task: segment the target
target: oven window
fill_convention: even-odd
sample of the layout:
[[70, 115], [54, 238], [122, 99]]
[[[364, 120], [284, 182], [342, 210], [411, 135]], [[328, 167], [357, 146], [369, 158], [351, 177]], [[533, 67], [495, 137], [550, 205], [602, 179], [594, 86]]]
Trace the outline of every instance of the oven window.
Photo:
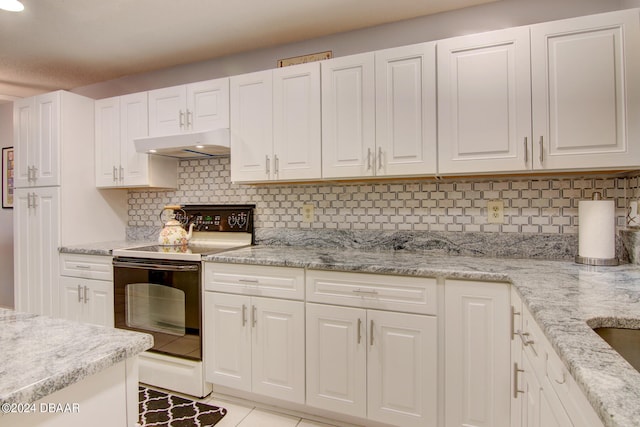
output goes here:
[[135, 328], [180, 336], [185, 336], [185, 291], [172, 287], [148, 283], [133, 283], [125, 285], [126, 325], [131, 328]]

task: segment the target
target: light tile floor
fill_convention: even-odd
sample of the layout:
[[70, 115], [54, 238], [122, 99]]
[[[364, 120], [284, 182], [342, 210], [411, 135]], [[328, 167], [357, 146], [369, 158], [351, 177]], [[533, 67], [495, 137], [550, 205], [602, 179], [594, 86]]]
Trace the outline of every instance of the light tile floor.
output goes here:
[[333, 425], [321, 423], [289, 415], [277, 413], [254, 407], [215, 398], [204, 398], [199, 401], [227, 409], [227, 415], [214, 427], [334, 427]]

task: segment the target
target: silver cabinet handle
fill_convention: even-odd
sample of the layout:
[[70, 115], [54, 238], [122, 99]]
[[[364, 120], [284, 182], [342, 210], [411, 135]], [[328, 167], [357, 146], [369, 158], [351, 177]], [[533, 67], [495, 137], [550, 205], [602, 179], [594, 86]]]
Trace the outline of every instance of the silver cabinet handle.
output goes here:
[[517, 400], [518, 394], [519, 393], [524, 393], [524, 391], [523, 390], [519, 390], [518, 379], [518, 373], [522, 373], [525, 371], [523, 370], [518, 368], [518, 367], [517, 363], [514, 363], [513, 368], [513, 379], [514, 377], [513, 386], [513, 398]]
[[119, 180], [122, 181], [123, 181], [124, 173], [124, 169], [120, 164], [119, 171]]
[[240, 283], [253, 284], [259, 284], [259, 280], [257, 279], [244, 279], [242, 278], [238, 280]]
[[351, 291], [354, 293], [362, 295], [368, 295], [373, 296], [378, 295], [378, 291], [374, 290], [365, 290], [358, 288]]
[[114, 164], [113, 169], [113, 181], [116, 182], [118, 181], [118, 171], [116, 166]]
[[35, 209], [37, 206], [37, 197], [36, 193], [31, 193], [32, 197], [32, 205], [31, 207]]
[[511, 307], [511, 340], [513, 340], [514, 339], [516, 334], [515, 327], [515, 316], [518, 316], [522, 313], [515, 311], [515, 309], [512, 305]]
[[32, 166], [28, 166], [27, 171], [27, 178], [28, 182], [31, 182], [33, 179], [34, 181], [33, 172]]
[[524, 160], [526, 166], [528, 162], [528, 137], [525, 136], [524, 141]]
[[274, 174], [277, 175], [279, 174], [279, 159], [278, 155], [274, 155]]
[[257, 323], [257, 310], [255, 305], [252, 305], [252, 327], [255, 327]]
[[179, 110], [179, 125], [180, 129], [183, 129], [184, 127], [184, 112], [181, 110]]
[[374, 322], [372, 319], [370, 322], [370, 345], [373, 346], [374, 344]]
[[32, 205], [31, 199], [32, 193], [27, 193], [27, 208], [30, 209], [31, 209]]
[[566, 381], [566, 379], [565, 372], [562, 372], [562, 377], [561, 381], [558, 380], [554, 378], [554, 380], [557, 384], [561, 385], [565, 383]]
[[36, 166], [32, 166], [32, 168], [33, 178], [32, 178], [34, 182], [37, 180], [37, 174], [38, 168]]
[[242, 307], [242, 326], [245, 327], [246, 325], [247, 320], [246, 315], [246, 305], [243, 304]]
[[192, 120], [193, 114], [188, 108], [186, 116], [187, 122], [186, 124], [188, 129], [190, 129], [193, 127], [193, 123]]
[[372, 166], [372, 152], [371, 148], [368, 148], [367, 157], [367, 170], [371, 170]]
[[89, 290], [88, 286], [84, 286], [84, 303], [87, 303], [89, 300], [88, 296], [89, 292]]
[[270, 174], [270, 158], [267, 154], [265, 157], [265, 172], [268, 177]]
[[82, 287], [79, 283], [77, 286], [78, 294], [78, 303], [82, 303]]
[[357, 344], [360, 344], [361, 342], [362, 336], [361, 329], [362, 325], [362, 321], [359, 317], [358, 319], [357, 326]]
[[540, 148], [539, 157], [540, 163], [543, 164], [544, 160], [544, 149], [543, 136], [540, 136], [539, 143], [539, 150]]
[[515, 333], [521, 337], [522, 342], [525, 347], [530, 345], [532, 350], [537, 357], [537, 352], [534, 346], [532, 345], [536, 343], [532, 340], [528, 338], [530, 334], [527, 332], [518, 331]]
[[378, 170], [382, 170], [383, 166], [383, 154], [382, 147], [378, 147]]
[[83, 269], [88, 270], [92, 267], [91, 266], [85, 265], [75, 265], [75, 268], [79, 269]]

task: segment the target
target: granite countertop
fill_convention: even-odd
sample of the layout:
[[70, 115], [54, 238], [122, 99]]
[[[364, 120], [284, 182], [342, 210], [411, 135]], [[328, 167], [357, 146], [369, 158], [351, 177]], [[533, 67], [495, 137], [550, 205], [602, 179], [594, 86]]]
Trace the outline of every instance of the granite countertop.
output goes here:
[[0, 308], [0, 405], [7, 403], [32, 403], [38, 400], [150, 348], [154, 344], [152, 335], [52, 318]]
[[613, 267], [589, 267], [565, 261], [556, 261], [433, 255], [419, 252], [397, 251], [370, 251], [354, 249], [255, 246], [205, 257], [206, 261], [299, 267], [333, 270], [491, 281], [505, 281], [513, 285], [560, 357], [606, 426], [636, 426], [640, 417], [640, 374], [593, 331], [590, 327], [606, 326], [640, 328], [640, 266], [629, 264]]
[[143, 240], [118, 240], [116, 241], [112, 241], [66, 246], [59, 247], [59, 253], [79, 254], [94, 255], [111, 256], [114, 249], [119, 249], [143, 246], [149, 241]]

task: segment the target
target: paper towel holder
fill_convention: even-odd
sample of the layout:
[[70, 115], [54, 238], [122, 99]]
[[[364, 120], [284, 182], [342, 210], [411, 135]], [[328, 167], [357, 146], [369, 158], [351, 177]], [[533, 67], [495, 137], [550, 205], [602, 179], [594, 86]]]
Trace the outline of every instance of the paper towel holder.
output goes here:
[[[601, 258], [583, 257], [579, 255], [575, 255], [575, 263], [596, 266], [616, 266], [620, 264], [618, 258]], [[594, 192], [592, 196], [592, 200], [601, 200], [603, 195], [599, 192]]]

